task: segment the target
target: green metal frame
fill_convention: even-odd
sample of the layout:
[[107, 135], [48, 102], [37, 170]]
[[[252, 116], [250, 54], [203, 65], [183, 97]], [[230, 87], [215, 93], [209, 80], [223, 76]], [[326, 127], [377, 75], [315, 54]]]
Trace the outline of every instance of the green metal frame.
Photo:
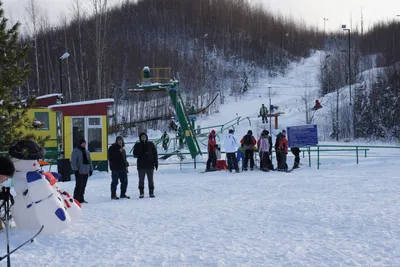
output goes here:
[[201, 155], [202, 154], [193, 128], [192, 128], [187, 115], [185, 109], [184, 103], [179, 92], [178, 87], [179, 82], [175, 80], [168, 83], [158, 83], [146, 85], [140, 85], [138, 84], [136, 89], [128, 90], [131, 92], [147, 92], [165, 90], [169, 95], [178, 118], [180, 124], [181, 130], [184, 136], [190, 152], [192, 159], [195, 159], [197, 155]]

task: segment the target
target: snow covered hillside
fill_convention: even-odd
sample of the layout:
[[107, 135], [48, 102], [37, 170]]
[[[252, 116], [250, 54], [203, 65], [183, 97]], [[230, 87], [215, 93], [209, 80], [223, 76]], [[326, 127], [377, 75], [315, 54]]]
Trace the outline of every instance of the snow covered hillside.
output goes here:
[[[205, 169], [203, 162], [198, 164], [198, 168], [194, 169], [192, 164], [180, 165], [162, 165], [179, 161], [173, 157], [161, 163], [155, 174], [155, 199], [149, 198], [147, 188], [145, 199], [138, 199], [136, 166], [130, 166], [128, 193], [132, 199], [110, 200], [110, 174], [97, 172], [89, 179], [85, 198], [89, 203], [83, 206], [83, 216], [79, 222], [57, 236], [41, 235], [33, 242], [11, 256], [12, 266], [200, 266], [394, 266], [400, 266], [400, 186], [398, 158], [400, 154], [399, 149], [371, 149], [367, 158], [362, 157], [357, 166], [354, 153], [322, 158], [320, 170], [316, 169], [316, 159], [312, 158], [312, 166], [308, 168], [308, 158], [301, 158], [301, 168], [290, 173], [250, 171], [237, 174], [226, 172], [199, 173]], [[203, 127], [226, 123], [237, 116], [250, 116], [251, 124], [243, 122], [236, 127], [235, 136], [241, 137], [250, 129], [257, 137], [263, 128], [269, 129], [269, 124], [262, 124], [261, 119], [257, 117], [261, 104], [268, 105], [268, 87], [273, 88], [272, 103], [285, 113], [280, 119], [280, 130], [288, 126], [305, 124], [305, 117], [300, 97], [308, 90], [317, 97], [317, 72], [319, 57], [317, 53], [299, 63], [293, 63], [287, 76], [268, 80], [252, 89], [250, 94], [238, 102], [228, 98], [217, 114], [200, 118], [195, 122]], [[9, 234], [12, 248], [29, 238], [32, 234], [12, 228]], [[5, 232], [0, 232], [0, 251], [6, 253]], [[74, 181], [61, 183], [61, 187], [72, 193], [74, 186]], [[162, 132], [149, 132], [150, 137], [159, 138]], [[293, 164], [293, 157], [289, 154], [288, 165]], [[3, 259], [0, 266], [6, 266]]]

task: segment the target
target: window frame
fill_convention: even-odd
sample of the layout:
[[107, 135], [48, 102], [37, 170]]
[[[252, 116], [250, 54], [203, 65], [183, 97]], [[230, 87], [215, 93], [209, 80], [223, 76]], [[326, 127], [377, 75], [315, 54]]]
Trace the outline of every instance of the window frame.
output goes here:
[[35, 130], [44, 131], [49, 131], [50, 129], [50, 113], [45, 111], [35, 111], [34, 114], [34, 119], [39, 121], [42, 122], [41, 120], [37, 119], [37, 114], [45, 114], [47, 115], [47, 119], [48, 127], [40, 127]]
[[[104, 134], [102, 129], [103, 123], [103, 117], [101, 116], [71, 116], [70, 124], [71, 128], [71, 133], [73, 128], [73, 119], [84, 119], [84, 128], [85, 126], [84, 133], [84, 138], [87, 142], [87, 146], [86, 149], [88, 149], [88, 135], [89, 129], [101, 129], [101, 151], [91, 152], [90, 153], [100, 154], [104, 152], [103, 135]], [[89, 125], [89, 119], [90, 119], [93, 118], [99, 119], [99, 125]], [[72, 132], [71, 144], [71, 152], [74, 148], [73, 138], [73, 134]]]

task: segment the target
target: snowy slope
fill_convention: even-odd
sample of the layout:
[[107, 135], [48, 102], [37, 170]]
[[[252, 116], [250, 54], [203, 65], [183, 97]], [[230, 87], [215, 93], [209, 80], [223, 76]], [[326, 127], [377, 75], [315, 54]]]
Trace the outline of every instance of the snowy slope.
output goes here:
[[[204, 167], [201, 162], [195, 170], [192, 165], [161, 165], [155, 176], [155, 199], [138, 199], [137, 172], [134, 166], [130, 166], [128, 193], [133, 199], [110, 201], [110, 178], [108, 173], [95, 173], [89, 180], [85, 197], [89, 203], [84, 206], [84, 213], [80, 222], [56, 236], [41, 235], [31, 244], [27, 245], [12, 256], [12, 266], [202, 266], [400, 266], [400, 199], [398, 195], [400, 185], [398, 160], [400, 149], [372, 149], [367, 158], [360, 158], [360, 164], [356, 166], [354, 153], [321, 158], [321, 169], [317, 171], [315, 158], [312, 159], [312, 167], [308, 167], [307, 159], [301, 159], [301, 168], [290, 173], [271, 172], [267, 173], [257, 171], [234, 174], [219, 172], [200, 174]], [[269, 129], [269, 124], [262, 125], [256, 116], [262, 103], [268, 105], [268, 86], [279, 89], [273, 97], [273, 103], [286, 113], [280, 119], [281, 128], [304, 123], [304, 114], [296, 110], [296, 102], [306, 89], [315, 90], [319, 55], [315, 54], [302, 62], [292, 65], [287, 76], [265, 81], [238, 103], [228, 98], [228, 104], [221, 106], [220, 112], [196, 121], [203, 127], [224, 123], [238, 116], [250, 116], [253, 124], [243, 123], [236, 128], [235, 136], [240, 137], [250, 129], [259, 133], [264, 127]], [[10, 235], [11, 247], [15, 247], [31, 235], [12, 227]], [[5, 235], [3, 231], [0, 235], [0, 251], [6, 252]], [[61, 186], [72, 193], [75, 182], [65, 182]], [[150, 132], [150, 136], [159, 137], [160, 132]], [[288, 160], [289, 167], [294, 160], [291, 155]], [[162, 164], [176, 161], [172, 156], [170, 161], [160, 162]], [[0, 266], [6, 266], [3, 259]]]

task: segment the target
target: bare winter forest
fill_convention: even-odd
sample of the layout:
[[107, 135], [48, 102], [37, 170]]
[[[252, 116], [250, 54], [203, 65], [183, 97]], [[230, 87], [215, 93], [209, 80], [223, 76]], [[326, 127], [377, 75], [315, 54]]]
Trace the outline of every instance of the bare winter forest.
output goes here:
[[[252, 82], [265, 75], [274, 76], [284, 72], [290, 61], [309, 56], [313, 50], [325, 50], [325, 55], [321, 60], [321, 95], [332, 93], [348, 84], [349, 78], [356, 85], [354, 99], [356, 137], [400, 137], [399, 101], [400, 93], [399, 65], [400, 55], [400, 22], [395, 21], [377, 24], [364, 33], [358, 26], [351, 30], [350, 51], [347, 34], [341, 30], [333, 33], [327, 33], [290, 18], [271, 13], [260, 6], [252, 5], [244, 0], [198, 0], [194, 1], [180, 0], [144, 0], [133, 2], [127, 1], [117, 6], [111, 6], [107, 0], [91, 0], [91, 11], [81, 10], [79, 0], [75, 0], [73, 11], [68, 18], [64, 18], [59, 27], [52, 27], [33, 0], [27, 8], [31, 26], [31, 35], [23, 37], [22, 43], [31, 45], [28, 60], [32, 67], [32, 74], [26, 82], [26, 86], [18, 91], [21, 96], [32, 94], [40, 95], [59, 92], [61, 83], [66, 101], [76, 101], [111, 97], [116, 100], [116, 116], [113, 122], [134, 121], [171, 115], [168, 98], [163, 93], [145, 94], [131, 94], [126, 92], [140, 82], [140, 71], [144, 66], [157, 67], [171, 67], [174, 76], [180, 79], [180, 85], [187, 106], [192, 105], [198, 110], [207, 105], [219, 93], [219, 98], [206, 112], [214, 112], [227, 94], [239, 97], [251, 88]], [[366, 88], [364, 70], [380, 67]], [[158, 128], [164, 121], [150, 121], [147, 127]], [[334, 129], [344, 137], [351, 129]], [[59, 60], [60, 56], [67, 51], [72, 55], [66, 60]], [[351, 59], [349, 68], [348, 61], [349, 54]], [[118, 108], [121, 103], [124, 108]]]

